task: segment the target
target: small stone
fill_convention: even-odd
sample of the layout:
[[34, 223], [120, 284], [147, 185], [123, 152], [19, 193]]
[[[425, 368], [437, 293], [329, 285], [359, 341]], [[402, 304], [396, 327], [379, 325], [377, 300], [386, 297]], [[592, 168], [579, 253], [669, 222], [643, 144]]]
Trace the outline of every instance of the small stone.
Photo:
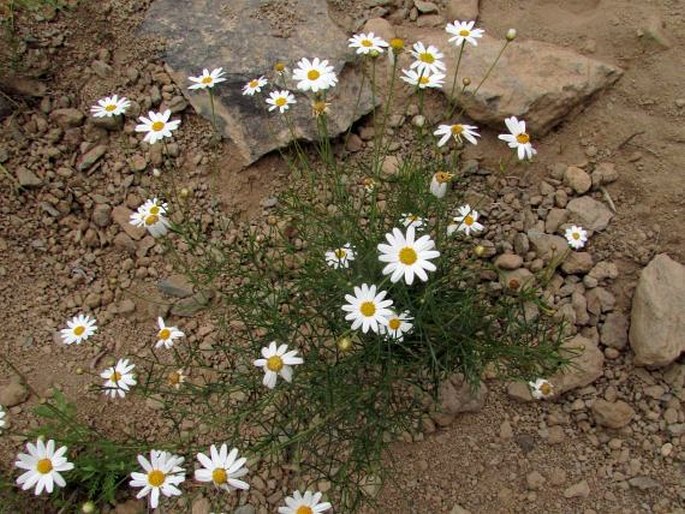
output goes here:
[[567, 220], [568, 216], [568, 212], [566, 209], [552, 208], [548, 213], [545, 222], [545, 233], [555, 233], [561, 224], [562, 225]]
[[363, 142], [361, 138], [356, 134], [352, 133], [349, 136], [346, 142], [345, 147], [349, 152], [355, 153], [361, 151], [363, 147]]
[[115, 207], [112, 211], [112, 218], [122, 229], [127, 234], [134, 240], [140, 240], [145, 236], [147, 232], [145, 228], [136, 226], [130, 223], [130, 217], [134, 212], [122, 205]]
[[26, 401], [29, 397], [29, 391], [25, 385], [16, 377], [11, 380], [9, 384], [0, 389], [0, 405], [7, 408], [16, 406]]
[[63, 129], [82, 126], [85, 116], [81, 111], [71, 108], [54, 109], [50, 114], [50, 118], [58, 124]]
[[136, 303], [132, 300], [127, 298], [120, 301], [117, 307], [117, 312], [121, 314], [130, 314], [136, 311]]
[[256, 509], [251, 505], [247, 504], [239, 507], [235, 510], [233, 514], [256, 514]]
[[507, 384], [507, 392], [509, 396], [519, 401], [528, 402], [532, 401], [533, 399], [529, 385], [527, 383], [520, 381], [512, 381]]
[[193, 284], [183, 275], [177, 274], [169, 277], [158, 282], [157, 286], [160, 292], [173, 297], [182, 298], [186, 298], [192, 295], [194, 291]]
[[593, 266], [593, 262], [592, 255], [587, 252], [570, 252], [568, 256], [564, 261], [561, 266], [562, 271], [567, 274], [584, 274], [589, 272]]
[[527, 236], [530, 242], [532, 248], [535, 253], [546, 262], [556, 257], [558, 258], [562, 253], [566, 251], [568, 244], [565, 238], [555, 235], [546, 234], [535, 230], [529, 230]]
[[660, 483], [654, 479], [648, 476], [638, 476], [632, 478], [628, 480], [629, 485], [643, 491], [644, 491], [661, 487]]
[[523, 259], [521, 256], [514, 254], [503, 254], [498, 256], [495, 260], [494, 265], [498, 268], [506, 270], [513, 270], [517, 269], [521, 267], [523, 263]]
[[591, 176], [592, 180], [593, 187], [598, 188], [599, 186], [614, 182], [618, 179], [618, 172], [616, 171], [615, 164], [610, 162], [604, 162], [597, 165]]
[[169, 102], [167, 106], [169, 110], [173, 113], [179, 113], [183, 111], [188, 107], [188, 103], [183, 96], [174, 96]]
[[171, 313], [174, 315], [184, 317], [191, 317], [207, 307], [213, 295], [208, 292], [199, 291], [191, 296], [180, 300], [171, 308]]
[[395, 30], [392, 24], [387, 20], [381, 17], [375, 17], [368, 20], [365, 24], [361, 32], [366, 33], [373, 32], [377, 36], [383, 38], [387, 43], [395, 37]]
[[550, 382], [554, 385], [557, 394], [561, 394], [567, 391], [589, 385], [599, 378], [603, 373], [604, 355], [591, 340], [577, 334], [574, 338], [562, 344], [561, 349], [563, 354], [572, 360], [572, 364], [550, 377]]
[[423, 14], [436, 13], [438, 12], [438, 6], [432, 2], [420, 0], [414, 0], [414, 4], [418, 11]]
[[471, 512], [460, 505], [456, 504], [452, 509], [449, 514], [471, 514]]
[[548, 435], [547, 442], [554, 445], [562, 443], [566, 439], [566, 435], [564, 430], [560, 425], [555, 425], [548, 428]]
[[38, 187], [42, 185], [42, 180], [38, 177], [30, 170], [20, 165], [16, 170], [16, 175], [20, 186], [27, 188], [34, 187]]
[[107, 149], [107, 145], [97, 145], [84, 154], [78, 162], [77, 165], [77, 170], [82, 172], [89, 169], [106, 153]]
[[147, 505], [145, 501], [131, 499], [121, 504], [117, 504], [114, 510], [114, 514], [145, 514], [147, 511]]
[[400, 169], [401, 163], [400, 159], [396, 156], [390, 155], [384, 158], [381, 168], [381, 171], [384, 177], [391, 177], [396, 175]]
[[572, 188], [577, 194], [584, 194], [591, 188], [592, 184], [591, 178], [583, 169], [573, 166], [569, 166], [565, 171], [563, 180], [565, 184]]
[[499, 431], [499, 437], [503, 440], [510, 440], [513, 436], [513, 430], [509, 421], [507, 420], [506, 420], [501, 423]]
[[608, 428], [617, 429], [621, 428], [627, 425], [635, 415], [635, 411], [630, 405], [623, 401], [619, 400], [615, 402], [611, 402], [601, 399], [596, 399], [593, 403], [591, 408], [596, 422], [600, 425]]
[[99, 60], [95, 60], [91, 65], [91, 67], [96, 75], [101, 78], [105, 79], [113, 75], [113, 68], [108, 64], [104, 62]]
[[130, 161], [130, 167], [132, 171], [137, 172], [141, 172], [146, 169], [148, 165], [148, 161], [144, 156], [139, 154], [135, 154]]
[[623, 349], [626, 345], [628, 341], [628, 321], [626, 316], [619, 312], [612, 312], [606, 315], [605, 320], [600, 329], [600, 333], [601, 341], [605, 346], [617, 349]]
[[546, 478], [537, 471], [532, 471], [526, 475], [526, 483], [529, 490], [539, 490], [543, 488], [547, 482]]
[[618, 268], [614, 263], [606, 261], [599, 261], [588, 274], [592, 278], [599, 282], [609, 279], [610, 280], [616, 279], [618, 276]]
[[582, 196], [571, 200], [566, 207], [570, 214], [570, 221], [580, 225], [587, 230], [596, 231], [600, 231], [605, 229], [613, 217], [613, 213], [602, 203], [589, 196]]
[[588, 484], [586, 480], [582, 480], [564, 490], [563, 494], [565, 498], [571, 498], [580, 497], [584, 498], [588, 497], [590, 493], [590, 489]]
[[526, 234], [519, 232], [514, 236], [514, 249], [517, 255], [524, 256], [527, 254], [530, 248], [530, 244]]
[[191, 514], [210, 514], [211, 510], [211, 504], [208, 498], [203, 496], [199, 496], [193, 500], [191, 508]]
[[135, 254], [137, 249], [135, 241], [124, 232], [120, 232], [114, 237], [113, 242], [116, 249], [122, 250], [132, 255]]
[[103, 228], [107, 227], [110, 223], [112, 210], [110, 206], [106, 204], [97, 204], [93, 210], [92, 219], [95, 224], [99, 227]]

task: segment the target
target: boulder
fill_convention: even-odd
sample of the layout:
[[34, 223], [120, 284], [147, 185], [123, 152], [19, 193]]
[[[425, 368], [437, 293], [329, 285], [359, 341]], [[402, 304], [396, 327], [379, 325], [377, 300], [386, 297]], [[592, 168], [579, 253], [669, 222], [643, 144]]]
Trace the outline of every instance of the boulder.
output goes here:
[[561, 352], [563, 356], [570, 359], [569, 365], [560, 371], [554, 374], [549, 380], [554, 386], [555, 396], [573, 389], [584, 387], [592, 383], [600, 377], [603, 373], [604, 355], [592, 341], [580, 335], [574, 337], [562, 345]]
[[454, 20], [465, 21], [477, 20], [479, 13], [479, 0], [449, 0], [447, 4], [446, 13], [447, 13], [448, 21], [453, 22]]
[[591, 408], [596, 422], [600, 425], [608, 428], [617, 429], [621, 428], [627, 425], [635, 415], [634, 409], [626, 402], [619, 400], [614, 402], [610, 402], [603, 399], [596, 399], [593, 403]]
[[584, 196], [572, 199], [566, 207], [570, 214], [568, 222], [577, 224], [588, 230], [595, 231], [601, 231], [605, 229], [613, 217], [613, 213], [601, 202], [596, 200], [589, 196]]

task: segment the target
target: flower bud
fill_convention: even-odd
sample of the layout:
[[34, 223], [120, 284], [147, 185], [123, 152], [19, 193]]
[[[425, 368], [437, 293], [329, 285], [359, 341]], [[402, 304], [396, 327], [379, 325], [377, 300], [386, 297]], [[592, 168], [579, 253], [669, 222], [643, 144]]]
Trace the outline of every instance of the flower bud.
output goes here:
[[188, 197], [190, 193], [189, 189], [184, 187], [179, 192], [179, 196], [182, 198], [186, 198]]
[[96, 511], [96, 507], [94, 503], [92, 501], [88, 501], [83, 504], [81, 508], [81, 512], [84, 514], [92, 514]]
[[482, 245], [477, 245], [474, 249], [474, 254], [478, 257], [482, 257], [485, 253], [486, 250], [484, 246]]
[[401, 53], [404, 49], [404, 42], [405, 41], [400, 38], [394, 38], [390, 40], [390, 46], [395, 54]]
[[351, 338], [347, 336], [345, 336], [338, 339], [337, 344], [338, 349], [342, 352], [344, 352], [349, 351], [352, 347], [352, 343], [353, 345]]
[[462, 81], [463, 85], [466, 87], [470, 85], [471, 83], [471, 79], [467, 77], [464, 77]]
[[507, 41], [513, 41], [517, 36], [517, 32], [515, 28], [511, 28], [507, 31], [506, 36]]
[[154, 177], [159, 178], [161, 175], [161, 171], [157, 168], [153, 168], [153, 169], [152, 173]]

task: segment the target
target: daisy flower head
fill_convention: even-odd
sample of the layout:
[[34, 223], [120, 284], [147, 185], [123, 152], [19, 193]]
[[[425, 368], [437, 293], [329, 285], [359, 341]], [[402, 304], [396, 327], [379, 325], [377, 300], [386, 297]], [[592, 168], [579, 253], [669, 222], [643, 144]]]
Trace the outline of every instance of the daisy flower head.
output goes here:
[[461, 143], [463, 138], [475, 146], [478, 142], [476, 138], [481, 136], [476, 131], [478, 127], [465, 124], [454, 124], [450, 125], [444, 124], [440, 124], [437, 130], [432, 133], [436, 136], [441, 136], [436, 146], [441, 147], [447, 143], [451, 138], [460, 143]]
[[443, 198], [446, 194], [448, 185], [454, 176], [452, 173], [447, 172], [443, 171], [439, 171], [434, 174], [431, 181], [430, 186], [430, 192], [438, 198]]
[[170, 372], [167, 376], [167, 382], [169, 386], [173, 387], [178, 390], [182, 384], [186, 382], [187, 376], [185, 375], [185, 371], [183, 368]]
[[292, 496], [286, 497], [285, 502], [286, 506], [282, 506], [278, 508], [278, 514], [320, 514], [332, 508], [332, 505], [328, 502], [320, 502], [322, 496], [321, 492], [312, 493], [306, 490], [303, 496], [299, 491], [295, 491]]
[[420, 89], [433, 88], [439, 88], [443, 86], [445, 77], [445, 74], [441, 73], [430, 73], [425, 71], [421, 72], [411, 69], [410, 70], [402, 69], [403, 76], [400, 78], [405, 82]]
[[567, 228], [565, 232], [565, 236], [568, 242], [569, 246], [576, 250], [580, 249], [584, 247], [588, 239], [588, 235], [586, 230], [579, 226], [573, 225], [571, 227]]
[[29, 442], [25, 445], [28, 453], [18, 453], [15, 467], [26, 470], [15, 482], [21, 486], [23, 490], [27, 490], [35, 486], [35, 495], [40, 495], [44, 489], [48, 493], [52, 493], [55, 485], [59, 487], [65, 487], [66, 483], [60, 472], [72, 470], [75, 466], [65, 458], [67, 447], [63, 446], [55, 451], [55, 441], [51, 439], [45, 443], [40, 437], [35, 444]]
[[186, 335], [175, 326], [166, 326], [162, 317], [158, 317], [157, 321], [159, 329], [157, 335], [158, 340], [154, 348], [159, 348], [163, 346], [168, 349], [172, 347], [174, 343], [174, 340], [185, 336]]
[[410, 66], [411, 69], [416, 69], [417, 73], [421, 74], [432, 73], [440, 73], [446, 71], [446, 66], [442, 60], [445, 55], [434, 46], [430, 45], [426, 48], [422, 42], [418, 42], [413, 45], [411, 53], [415, 60]]
[[388, 264], [382, 270], [382, 275], [391, 275], [390, 279], [392, 283], [396, 283], [403, 277], [406, 284], [411, 285], [414, 280], [414, 276], [425, 282], [428, 278], [426, 271], [434, 272], [437, 268], [430, 260], [439, 257], [440, 252], [434, 249], [436, 245], [429, 235], [424, 235], [415, 240], [415, 228], [410, 225], [404, 235], [398, 228], [394, 228], [392, 232], [385, 235], [388, 244], [380, 243], [377, 248], [380, 253], [379, 260]]
[[366, 177], [362, 179], [361, 184], [364, 188], [366, 192], [370, 194], [373, 193], [378, 186], [378, 183], [371, 177]]
[[268, 109], [270, 112], [278, 109], [281, 114], [285, 113], [290, 107], [290, 105], [297, 103], [294, 96], [290, 91], [284, 90], [274, 91], [270, 92], [269, 96], [270, 97], [266, 99], [266, 103], [270, 105]]
[[528, 383], [531, 389], [531, 393], [534, 399], [546, 399], [550, 397], [554, 394], [554, 386], [546, 379], [539, 378], [534, 381]]
[[329, 65], [327, 60], [321, 60], [316, 56], [311, 62], [308, 58], [303, 58], [297, 63], [297, 67], [293, 71], [293, 80], [298, 81], [297, 87], [302, 91], [311, 91], [315, 93], [319, 91], [323, 91], [335, 86], [338, 80], [333, 66]]
[[198, 77], [189, 77], [189, 81], [195, 83], [187, 88], [191, 90], [213, 88], [215, 84], [222, 82], [227, 80], [222, 76], [226, 74], [221, 67], [212, 70], [210, 73], [208, 69], [203, 69], [202, 74]]
[[387, 318], [387, 325], [381, 326], [381, 333], [386, 335], [389, 339], [391, 339], [401, 342], [404, 338], [404, 334], [409, 332], [413, 329], [413, 324], [409, 322], [414, 319], [410, 315], [409, 311], [405, 311], [399, 314], [392, 312]]
[[279, 76], [283, 75], [288, 71], [285, 63], [284, 63], [280, 61], [275, 62], [275, 63], [273, 67], [273, 71]]
[[236, 489], [247, 490], [251, 487], [244, 481], [238, 479], [248, 473], [248, 469], [244, 467], [247, 458], [238, 458], [238, 448], [233, 448], [229, 453], [227, 444], [222, 444], [218, 451], [216, 445], [211, 445], [209, 455], [202, 453], [197, 453], [197, 459], [203, 467], [194, 471], [195, 479], [200, 482], [212, 482], [215, 486], [228, 492], [230, 492]]
[[253, 363], [256, 367], [263, 367], [264, 373], [263, 384], [271, 390], [275, 387], [279, 375], [288, 382], [292, 382], [293, 366], [302, 364], [304, 362], [302, 358], [297, 356], [298, 350], [287, 351], [288, 347], [285, 343], [278, 346], [276, 342], [272, 341], [268, 347], [263, 347], [261, 351], [263, 358], [255, 360]]
[[247, 82], [243, 88], [243, 95], [247, 95], [252, 96], [256, 93], [261, 93], [261, 88], [265, 86], [269, 81], [263, 76], [258, 77], [260, 78], [249, 80], [251, 81]]
[[477, 39], [481, 38], [484, 32], [482, 29], [474, 28], [475, 21], [467, 21], [461, 22], [456, 20], [452, 23], [447, 23], [445, 30], [453, 36], [449, 38], [449, 42], [455, 44], [455, 46], [462, 46], [466, 42], [474, 46], [477, 46]]
[[538, 152], [532, 147], [529, 134], [526, 131], [526, 124], [524, 120], [519, 120], [514, 116], [505, 119], [505, 123], [510, 133], [498, 135], [498, 139], [505, 141], [511, 149], [517, 149], [518, 160], [530, 159]]
[[142, 206], [141, 209], [145, 210], [148, 214], [156, 215], [161, 214], [166, 214], [168, 209], [168, 203], [164, 202], [156, 198], [146, 200]]
[[325, 258], [327, 265], [335, 269], [345, 268], [345, 269], [349, 268], [349, 263], [355, 259], [356, 255], [350, 243], [346, 243], [344, 246], [325, 252]]
[[345, 319], [352, 322], [351, 330], [357, 330], [361, 325], [363, 333], [367, 333], [369, 329], [376, 333], [380, 333], [380, 326], [387, 324], [387, 318], [391, 313], [389, 307], [393, 304], [393, 300], [385, 300], [388, 291], [381, 291], [377, 293], [377, 289], [375, 285], [368, 286], [365, 282], [361, 287], [354, 286], [354, 295], [346, 294], [345, 299], [348, 303], [342, 306], [342, 310], [347, 312]]
[[476, 210], [472, 209], [469, 204], [467, 204], [458, 208], [459, 214], [453, 218], [454, 223], [447, 226], [447, 235], [452, 235], [455, 231], [460, 232], [464, 232], [467, 236], [471, 235], [471, 232], [479, 232], [484, 230], [484, 226], [478, 222], [479, 214]]
[[116, 94], [110, 97], [106, 97], [97, 101], [97, 105], [93, 105], [90, 110], [94, 117], [98, 118], [101, 117], [110, 117], [123, 114], [132, 103], [124, 97], [120, 98]]
[[330, 112], [330, 107], [331, 103], [321, 99], [314, 99], [311, 104], [312, 114], [314, 118], [318, 118]]
[[6, 413], [1, 404], [0, 406], [0, 433], [1, 433], [3, 428], [6, 426], [6, 422], [5, 417], [6, 417]]
[[143, 116], [139, 117], [140, 124], [136, 125], [135, 132], [145, 132], [144, 141], [152, 145], [158, 141], [162, 140], [166, 137], [172, 137], [172, 132], [180, 126], [180, 120], [169, 120], [172, 112], [168, 109], [163, 112], [157, 112], [149, 111], [147, 118]]
[[97, 331], [96, 319], [89, 316], [89, 315], [80, 314], [67, 321], [67, 326], [68, 328], [60, 330], [61, 338], [65, 344], [70, 345], [75, 343], [78, 344], [85, 341]]
[[366, 34], [362, 33], [354, 35], [353, 37], [349, 38], [349, 47], [355, 49], [357, 54], [366, 55], [370, 54], [373, 55], [377, 55], [384, 52], [384, 49], [390, 45], [380, 37], [375, 36], [373, 32]]
[[182, 494], [178, 486], [185, 481], [185, 470], [179, 466], [183, 463], [184, 458], [165, 451], [151, 450], [149, 461], [144, 455], [138, 455], [137, 459], [143, 472], [132, 472], [130, 486], [136, 488], [142, 488], [135, 497], [139, 499], [149, 495], [149, 504], [152, 509], [157, 508], [161, 494], [168, 497], [173, 496], [178, 496]]
[[115, 366], [105, 369], [100, 375], [105, 381], [103, 387], [103, 393], [113, 398], [119, 397], [123, 398], [133, 385], [137, 383], [132, 372], [135, 367], [135, 364], [130, 364], [128, 359], [120, 359]]
[[159, 203], [155, 200], [149, 200], [139, 207], [135, 213], [131, 214], [129, 223], [135, 226], [146, 228], [151, 235], [156, 238], [167, 234], [170, 223], [166, 216], [168, 204], [164, 203]]
[[416, 229], [420, 229], [424, 227], [425, 223], [425, 219], [417, 215], [410, 213], [402, 213], [400, 221], [405, 228], [412, 226]]

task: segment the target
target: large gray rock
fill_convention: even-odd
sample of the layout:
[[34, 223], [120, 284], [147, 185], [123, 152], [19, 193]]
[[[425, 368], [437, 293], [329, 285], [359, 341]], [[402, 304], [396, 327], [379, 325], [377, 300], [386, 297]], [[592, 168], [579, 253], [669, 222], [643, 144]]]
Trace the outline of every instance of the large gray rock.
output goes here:
[[685, 267], [669, 258], [667, 254], [659, 254], [643, 270], [633, 297], [630, 325], [629, 340], [635, 355], [635, 364], [660, 367], [670, 364], [685, 350], [685, 288]]
[[569, 222], [581, 225], [584, 228], [593, 231], [601, 231], [605, 229], [613, 217], [613, 213], [601, 202], [589, 196], [581, 196], [570, 201], [566, 208], [570, 214], [569, 218]]
[[[349, 65], [355, 54], [347, 46], [347, 36], [330, 20], [326, 0], [289, 0], [285, 2], [265, 2], [261, 0], [156, 0], [149, 9], [141, 31], [160, 35], [166, 39], [166, 62], [169, 73], [180, 86], [196, 111], [211, 120], [211, 108], [208, 96], [204, 91], [188, 91], [188, 76], [198, 76], [204, 68], [224, 67], [226, 81], [216, 85], [214, 89], [218, 130], [232, 140], [246, 163], [251, 163], [266, 153], [291, 143], [293, 131], [300, 139], [317, 140], [316, 121], [312, 118], [310, 100], [301, 93], [296, 93], [297, 103], [289, 112], [295, 128], [291, 131], [278, 114], [267, 112], [265, 100], [268, 96], [264, 89], [253, 97], [242, 95], [242, 88], [249, 80], [264, 75], [272, 81], [274, 64], [278, 61], [285, 63], [290, 70], [302, 57], [327, 59], [334, 67], [339, 79], [339, 84], [328, 92], [327, 101], [331, 102], [328, 129], [332, 136], [342, 133], [357, 119], [372, 110], [371, 88], [365, 87], [357, 104], [362, 82], [362, 74], [358, 67]], [[288, 88], [295, 93], [297, 85], [288, 80]]]

